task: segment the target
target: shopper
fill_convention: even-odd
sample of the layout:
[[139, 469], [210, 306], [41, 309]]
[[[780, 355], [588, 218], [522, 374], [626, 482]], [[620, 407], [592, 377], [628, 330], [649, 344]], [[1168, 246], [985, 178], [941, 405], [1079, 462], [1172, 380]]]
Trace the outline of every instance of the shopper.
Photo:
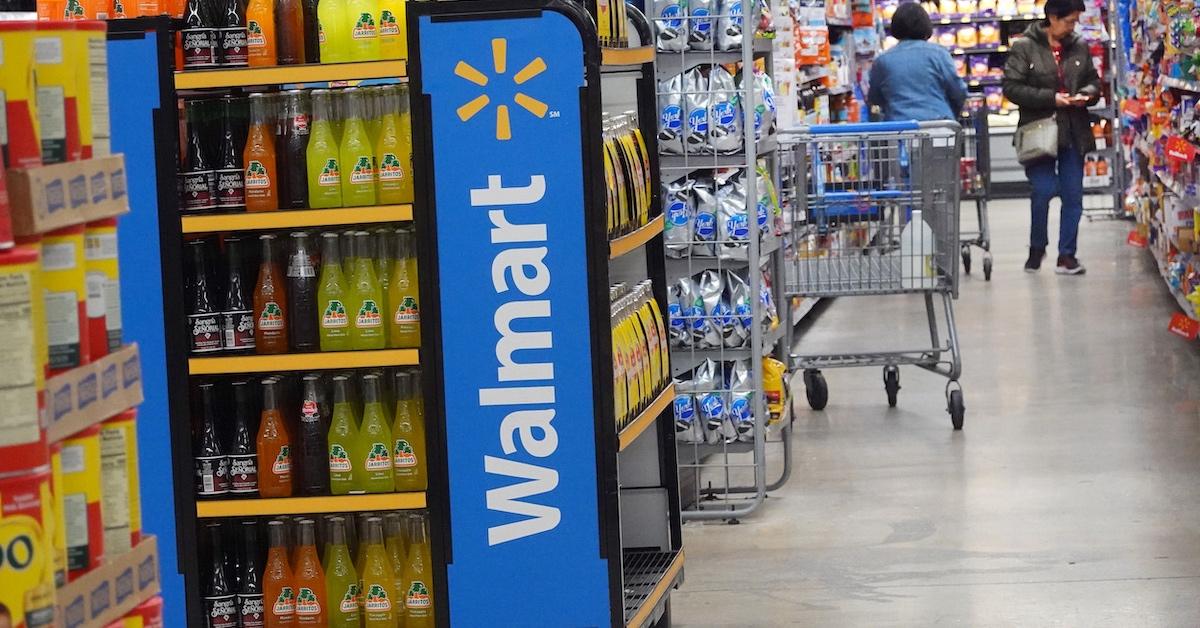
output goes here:
[[1045, 7], [1046, 20], [1030, 25], [1022, 38], [1013, 42], [1005, 67], [1003, 89], [1005, 96], [1020, 108], [1019, 127], [1054, 116], [1058, 135], [1057, 157], [1050, 156], [1024, 164], [1032, 188], [1030, 248], [1025, 270], [1031, 273], [1039, 270], [1048, 242], [1047, 224], [1050, 200], [1057, 195], [1061, 201], [1060, 225], [1056, 273], [1062, 274], [1083, 274], [1085, 270], [1076, 257], [1078, 227], [1082, 212], [1084, 155], [1096, 148], [1086, 107], [1096, 101], [1100, 92], [1100, 80], [1092, 61], [1087, 44], [1072, 31], [1085, 7], [1083, 0], [1047, 0]]
[[873, 111], [877, 109], [882, 120], [956, 120], [962, 110], [967, 93], [965, 83], [956, 73], [954, 63], [948, 51], [928, 41], [932, 35], [932, 24], [928, 14], [920, 4], [909, 2], [898, 6], [891, 23], [891, 35], [900, 41], [896, 46], [878, 57], [872, 66], [869, 77], [868, 104]]

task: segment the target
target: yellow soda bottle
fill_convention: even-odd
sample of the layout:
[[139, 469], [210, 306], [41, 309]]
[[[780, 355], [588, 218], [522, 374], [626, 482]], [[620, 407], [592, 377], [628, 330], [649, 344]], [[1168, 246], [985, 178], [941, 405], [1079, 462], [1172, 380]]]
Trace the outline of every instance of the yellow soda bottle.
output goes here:
[[344, 0], [319, 0], [317, 12], [318, 20], [318, 42], [321, 63], [340, 63], [349, 61], [349, 33], [348, 26], [349, 22], [346, 16], [346, 6]]
[[310, 123], [310, 131], [306, 155], [309, 205], [313, 208], [335, 208], [342, 206], [342, 186], [339, 159], [339, 146], [334, 136], [332, 125], [332, 108], [330, 91], [325, 89], [312, 90], [312, 117]]
[[391, 309], [389, 320], [389, 346], [393, 348], [416, 348], [420, 346], [420, 318], [417, 267], [415, 252], [415, 242], [411, 232], [404, 230], [397, 230], [395, 259], [392, 265], [392, 274], [389, 280], [389, 302]]
[[397, 121], [399, 146], [397, 155], [403, 170], [403, 175], [401, 179], [401, 202], [412, 203], [414, 199], [413, 154], [412, 132], [410, 111], [409, 88], [408, 84], [400, 84], [397, 88], [395, 95], [397, 111]]
[[366, 543], [361, 575], [364, 612], [364, 628], [395, 628], [397, 624], [397, 607], [401, 599], [396, 593], [394, 573], [384, 545], [382, 518], [370, 516], [367, 520], [367, 536], [359, 542]]
[[[397, 87], [384, 87], [380, 96], [379, 119], [379, 130], [376, 136], [376, 163], [378, 167], [378, 202], [382, 205], [387, 205], [411, 202], [411, 197], [406, 201], [404, 197], [402, 183], [406, 177], [411, 179], [411, 175], [408, 171], [411, 154], [406, 155], [402, 152], [397, 106]], [[411, 153], [411, 137], [407, 149]]]
[[342, 172], [342, 185], [343, 205], [347, 207], [364, 206], [376, 204], [374, 151], [364, 121], [365, 110], [363, 94], [360, 88], [348, 88], [343, 98], [343, 103], [345, 112], [339, 153]]
[[407, 585], [403, 594], [406, 614], [406, 628], [431, 628], [435, 627], [431, 571], [431, 558], [430, 545], [424, 515], [415, 515], [410, 520], [409, 548], [404, 579]]
[[378, 0], [345, 0], [346, 23], [349, 27], [348, 50], [348, 61], [374, 61], [380, 59], [380, 45], [376, 19], [379, 14], [379, 5]]
[[330, 482], [332, 495], [343, 495], [355, 492], [363, 492], [359, 478], [361, 471], [357, 470], [354, 464], [358, 457], [355, 453], [358, 443], [358, 428], [353, 406], [350, 401], [348, 377], [342, 375], [333, 377], [334, 401], [331, 423], [327, 436], [329, 452]]
[[339, 242], [340, 236], [336, 233], [328, 232], [322, 234], [322, 263], [318, 286], [319, 338], [321, 351], [345, 351], [350, 349], [350, 320], [347, 309], [348, 281], [344, 275], [339, 253]]
[[379, 18], [378, 22], [380, 58], [385, 60], [390, 59], [401, 59], [406, 57], [406, 29], [404, 28], [405, 12], [404, 0], [379, 0]]
[[354, 267], [349, 293], [353, 308], [347, 311], [353, 314], [350, 340], [351, 348], [355, 350], [383, 349], [386, 345], [382, 305], [383, 299], [379, 281], [375, 273], [370, 234], [364, 231], [356, 232], [354, 240], [356, 256], [353, 261]]
[[[377, 145], [380, 132], [381, 98], [381, 94], [382, 86], [374, 87], [369, 86], [360, 88], [364, 104], [364, 125], [367, 130], [368, 138], [372, 143], [373, 148]], [[375, 159], [375, 166], [379, 165], [378, 159]]]
[[360, 622], [359, 599], [360, 595], [358, 574], [349, 552], [346, 536], [345, 519], [339, 516], [329, 519], [329, 539], [326, 549], [325, 571], [326, 589], [329, 601], [328, 610], [328, 627], [333, 628], [359, 628]]
[[[392, 512], [384, 514], [385, 540], [385, 549], [392, 566], [394, 581], [394, 591], [403, 592], [407, 586], [404, 580], [404, 568], [407, 557], [407, 547], [403, 531], [405, 521], [401, 513]], [[400, 627], [405, 625], [405, 612], [403, 601], [398, 599], [393, 606], [397, 616], [397, 622]]]
[[425, 439], [425, 423], [422, 408], [418, 406], [415, 399], [420, 393], [415, 384], [419, 384], [419, 373], [413, 374], [397, 370], [394, 375], [394, 385], [396, 400], [392, 434], [394, 442], [393, 453], [393, 468], [395, 479], [395, 487], [397, 491], [425, 491], [427, 487]]
[[371, 373], [363, 376], [363, 414], [358, 436], [358, 454], [360, 458], [354, 462], [362, 467], [364, 480], [361, 487], [368, 493], [394, 493], [395, 487], [391, 453], [393, 442], [393, 437], [384, 412], [379, 375]]
[[[382, 227], [373, 231], [372, 238], [375, 248], [373, 262], [376, 267], [376, 275], [379, 280], [383, 300], [380, 305], [380, 311], [386, 316], [390, 311], [390, 295], [389, 288], [394, 256], [393, 249], [394, 234], [392, 228]], [[386, 344], [389, 337], [390, 327], [386, 319], [383, 326]], [[390, 412], [392, 407], [385, 405], [385, 409]]]

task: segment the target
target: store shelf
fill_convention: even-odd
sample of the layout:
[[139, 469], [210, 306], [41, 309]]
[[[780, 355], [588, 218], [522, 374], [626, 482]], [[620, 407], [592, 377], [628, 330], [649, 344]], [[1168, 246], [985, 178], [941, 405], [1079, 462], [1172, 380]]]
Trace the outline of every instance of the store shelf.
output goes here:
[[188, 360], [189, 374], [194, 375], [208, 375], [311, 370], [328, 370], [396, 366], [413, 366], [419, 364], [418, 349], [386, 349], [384, 350], [241, 356], [219, 357], [193, 357]]
[[655, 618], [655, 612], [665, 600], [670, 590], [683, 580], [684, 550], [675, 552], [625, 552], [622, 559], [625, 625], [630, 628], [646, 628]]
[[660, 214], [654, 218], [648, 223], [633, 232], [610, 241], [610, 259], [615, 259], [633, 251], [638, 250], [648, 242], [663, 232], [664, 224], [664, 217]]
[[[723, 348], [703, 349], [671, 348], [671, 368], [673, 377], [693, 370], [707, 359], [711, 359], [719, 361], [746, 360], [753, 358], [753, 353], [750, 346], [736, 348]], [[785, 326], [782, 322], [773, 328], [764, 332], [762, 355], [772, 354], [775, 347], [783, 339], [785, 332]]]
[[1187, 189], [1180, 183], [1175, 180], [1172, 176], [1161, 170], [1154, 170], [1155, 175], [1166, 189], [1176, 196], [1182, 198], [1187, 197]]
[[966, 48], [954, 48], [948, 49], [952, 55], [960, 55], [1000, 53], [1008, 53], [1009, 47], [1005, 45], [1000, 45], [998, 46], [993, 46]]
[[1183, 313], [1194, 320], [1197, 320], [1195, 307], [1186, 298], [1183, 294], [1169, 283], [1169, 276], [1167, 270], [1167, 263], [1162, 254], [1158, 249], [1156, 245], [1151, 245], [1147, 247], [1154, 259], [1157, 267], [1163, 279], [1167, 290], [1173, 296]]
[[405, 493], [361, 494], [321, 497], [299, 497], [260, 499], [256, 498], [206, 501], [198, 501], [196, 505], [197, 517], [202, 518], [265, 516], [283, 515], [420, 509], [426, 507], [426, 492], [410, 492]]
[[1200, 81], [1191, 81], [1170, 77], [1160, 77], [1159, 81], [1163, 86], [1178, 89], [1199, 93], [1200, 93]]
[[[674, 155], [664, 154], [660, 155], [660, 170], [665, 171], [673, 170], [677, 171], [682, 170], [690, 171], [699, 169], [737, 167], [745, 167], [747, 163], [747, 156], [745, 152], [740, 151], [732, 154], [698, 154]], [[761, 157], [771, 154], [779, 147], [776, 138], [769, 138], [758, 142], [756, 156]], [[669, 174], [666, 180], [671, 180], [669, 177], [679, 178], [684, 175]]]
[[[656, 51], [656, 72], [660, 80], [669, 78], [698, 65], [705, 64], [714, 64], [727, 65], [741, 62], [743, 58], [743, 50], [721, 51], [709, 51], [690, 50], [681, 52]], [[751, 54], [755, 57], [771, 53], [773, 40], [755, 38]]]
[[653, 425], [666, 409], [671, 405], [675, 395], [674, 383], [667, 386], [654, 400], [649, 406], [645, 409], [631, 422], [622, 429], [619, 434], [619, 451], [623, 451], [628, 447], [644, 432]]
[[853, 88], [851, 85], [846, 84], [842, 84], [827, 88], [827, 93], [830, 95], [839, 95], [846, 94], [851, 92]]
[[[995, 16], [997, 15], [952, 15], [936, 17], [931, 16], [932, 23], [938, 25], [966, 24], [975, 23], [1006, 22], [1013, 22], [1034, 21], [1043, 19], [1043, 16], [1031, 13], [1030, 14]], [[892, 21], [884, 19], [883, 23], [885, 28], [889, 27]]]
[[[748, 244], [741, 254], [733, 254], [722, 257], [704, 257], [696, 256], [680, 258], [666, 258], [668, 276], [680, 277], [692, 274], [708, 269], [725, 268], [740, 268], [746, 266], [748, 262]], [[768, 236], [761, 244], [759, 254], [760, 260], [776, 252], [781, 244], [781, 237]]]
[[792, 309], [792, 326], [797, 325], [814, 310], [816, 306], [820, 303], [821, 299], [814, 297], [803, 297], [799, 306]]
[[851, 17], [830, 16], [826, 16], [826, 24], [831, 27], [849, 28], [853, 28], [853, 23]]
[[973, 87], [993, 85], [1000, 85], [1002, 80], [1000, 77], [985, 77], [983, 78], [977, 78], [965, 79], [968, 86]]
[[175, 73], [175, 89], [182, 90], [225, 88], [264, 85], [319, 83], [338, 81], [404, 77], [407, 73], [407, 62], [403, 59], [382, 61], [326, 64], [312, 64], [205, 70], [192, 70]]
[[328, 209], [317, 209], [228, 214], [186, 215], [182, 217], [182, 233], [205, 233], [231, 231], [267, 230], [354, 224], [362, 224], [412, 221], [413, 212], [412, 204]]
[[643, 46], [634, 48], [601, 48], [601, 64], [606, 67], [616, 67], [640, 65], [653, 62], [656, 52], [654, 46]]

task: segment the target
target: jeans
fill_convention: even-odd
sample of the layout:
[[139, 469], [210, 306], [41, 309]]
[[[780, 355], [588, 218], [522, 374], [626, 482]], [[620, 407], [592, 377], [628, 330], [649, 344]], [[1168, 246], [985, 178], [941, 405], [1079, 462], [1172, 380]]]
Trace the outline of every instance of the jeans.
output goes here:
[[1032, 188], [1031, 201], [1031, 222], [1030, 247], [1044, 250], [1048, 245], [1048, 223], [1049, 205], [1052, 198], [1059, 195], [1061, 202], [1061, 207], [1058, 252], [1060, 256], [1074, 256], [1076, 252], [1078, 229], [1083, 210], [1083, 180], [1084, 158], [1074, 146], [1068, 145], [1060, 148], [1057, 159], [1045, 159], [1026, 166], [1026, 174]]

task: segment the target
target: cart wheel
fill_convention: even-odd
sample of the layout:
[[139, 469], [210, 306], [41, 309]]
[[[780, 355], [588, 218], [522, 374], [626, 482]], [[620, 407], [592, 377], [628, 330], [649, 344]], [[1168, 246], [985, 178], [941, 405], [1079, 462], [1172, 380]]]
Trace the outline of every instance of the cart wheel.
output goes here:
[[961, 250], [961, 255], [965, 274], [970, 274], [971, 270], [971, 255], [969, 246], [963, 246]]
[[822, 373], [818, 370], [806, 370], [804, 373], [804, 379], [806, 390], [806, 397], [811, 408], [818, 411], [822, 410], [826, 407], [828, 400], [828, 390], [827, 385]]
[[965, 410], [962, 391], [958, 389], [950, 391], [948, 398], [948, 412], [950, 413], [954, 430], [961, 430], [963, 426]]
[[896, 407], [897, 403], [898, 393], [901, 387], [899, 381], [899, 374], [898, 367], [894, 366], [884, 366], [883, 377], [889, 407]]
[[983, 261], [983, 269], [985, 281], [990, 281], [991, 279], [993, 267], [993, 261], [990, 255], [985, 257]]

